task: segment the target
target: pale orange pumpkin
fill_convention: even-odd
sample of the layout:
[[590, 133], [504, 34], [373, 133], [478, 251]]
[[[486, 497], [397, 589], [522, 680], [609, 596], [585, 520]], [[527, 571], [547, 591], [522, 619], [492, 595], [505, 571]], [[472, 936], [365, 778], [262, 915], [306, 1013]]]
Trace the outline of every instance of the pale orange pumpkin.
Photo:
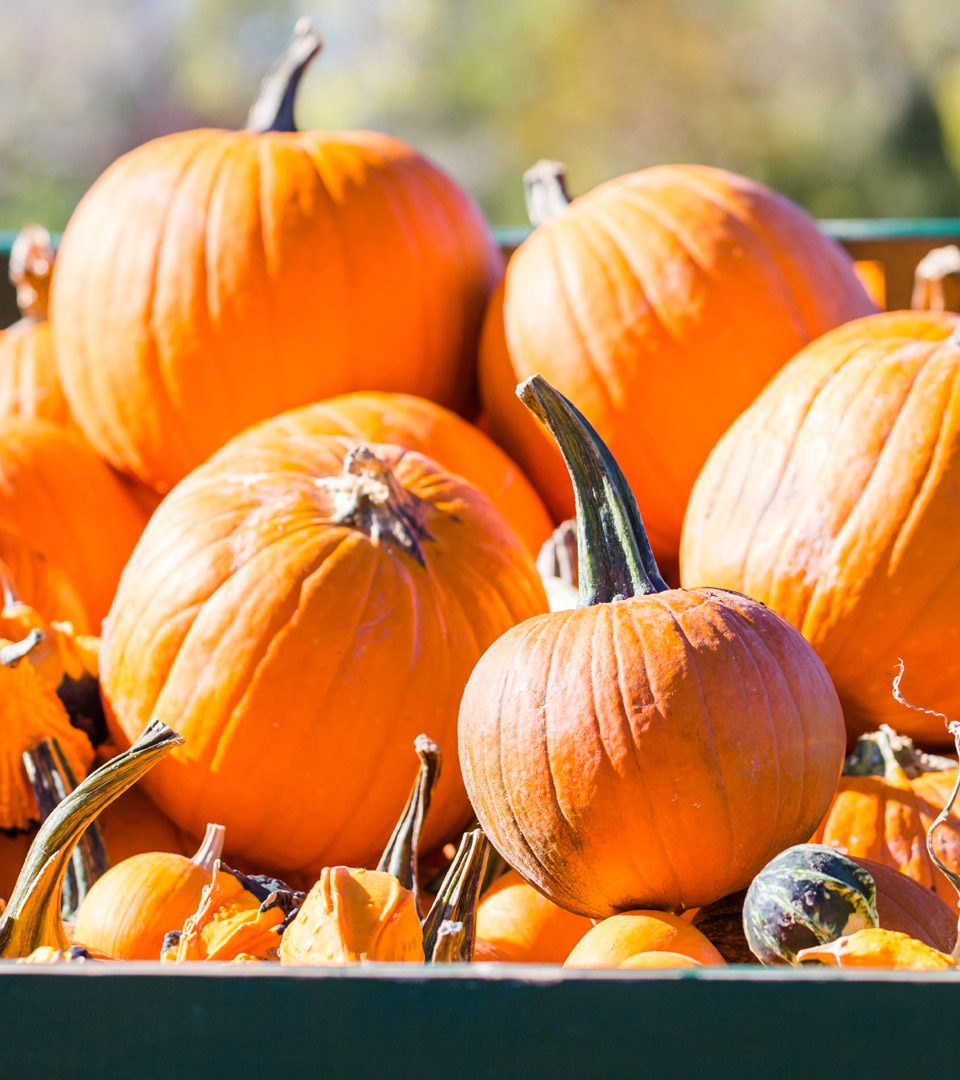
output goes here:
[[394, 137], [371, 132], [298, 132], [292, 120], [297, 81], [321, 44], [316, 32], [305, 22], [267, 81], [243, 131], [203, 130], [175, 133], [140, 146], [111, 165], [82, 199], [63, 234], [51, 300], [58, 369], [73, 413], [91, 443], [115, 466], [163, 492], [239, 431], [259, 419], [348, 390], [375, 389], [416, 393], [459, 410], [471, 409], [477, 344], [486, 299], [502, 270], [502, 260], [477, 205], [443, 170]]

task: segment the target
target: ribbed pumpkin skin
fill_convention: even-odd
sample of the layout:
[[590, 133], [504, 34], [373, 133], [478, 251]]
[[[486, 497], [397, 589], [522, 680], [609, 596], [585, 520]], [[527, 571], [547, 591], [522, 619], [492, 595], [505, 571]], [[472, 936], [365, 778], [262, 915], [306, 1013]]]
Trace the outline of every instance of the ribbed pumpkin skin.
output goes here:
[[133, 738], [151, 715], [166, 720], [186, 737], [186, 744], [150, 775], [147, 791], [178, 825], [197, 836], [208, 819], [225, 824], [231, 851], [249, 865], [289, 873], [317, 873], [326, 865], [374, 866], [410, 791], [410, 744], [425, 731], [448, 753], [425, 830], [424, 851], [448, 838], [470, 815], [454, 752], [458, 703], [470, 671], [484, 648], [515, 623], [547, 608], [531, 556], [486, 497], [427, 458], [389, 446], [375, 446], [431, 537], [421, 542], [424, 565], [386, 538], [376, 542], [359, 528], [332, 522], [336, 509], [323, 481], [342, 482], [347, 442], [333, 437], [278, 435], [270, 445], [230, 444], [172, 491], [155, 512], [127, 568], [105, 628], [100, 677], [112, 727], [121, 745]]
[[417, 396], [382, 392], [359, 392], [339, 396], [286, 413], [257, 425], [244, 434], [245, 440], [270, 439], [277, 433], [342, 436], [361, 441], [393, 444], [427, 455], [451, 472], [462, 476], [487, 495], [535, 555], [552, 530], [551, 521], [541, 500], [525, 476], [497, 445], [478, 429], [444, 407]]
[[960, 575], [955, 542], [960, 526], [960, 348], [941, 343], [957, 325], [956, 315], [890, 312], [840, 328], [806, 348], [780, 373], [716, 446], [698, 480], [686, 515], [681, 560], [682, 583], [737, 589], [769, 605], [800, 629], [816, 648], [838, 688], [850, 737], [886, 724], [927, 743], [950, 743], [942, 718], [902, 709], [890, 692], [898, 658], [905, 660], [904, 693], [911, 702], [960, 716]]
[[170, 135], [136, 148], [109, 167], [80, 202], [65, 231], [58, 257], [50, 307], [60, 376], [73, 413], [92, 444], [113, 465], [163, 492], [243, 428], [260, 419], [346, 390], [379, 389], [416, 393], [462, 411], [472, 402], [476, 345], [487, 295], [501, 272], [501, 259], [477, 207], [452, 180], [408, 146], [387, 136], [368, 132], [255, 133], [201, 130]]
[[25, 537], [14, 528], [0, 521], [0, 578], [6, 577], [20, 599], [39, 613], [44, 619], [70, 622], [78, 633], [88, 633], [89, 622], [83, 602], [65, 573], [55, 565]]
[[623, 469], [641, 507], [652, 546], [664, 569], [675, 568], [685, 505], [696, 476], [718, 438], [784, 362], [808, 342], [834, 326], [875, 310], [846, 256], [799, 208], [764, 186], [716, 168], [686, 166], [659, 166], [608, 181], [536, 230], [511, 258], [502, 291], [490, 303], [481, 350], [481, 389], [492, 435], [524, 469], [558, 521], [572, 516], [572, 497], [557, 450], [512, 395], [515, 384], [536, 371], [577, 405], [600, 434]]
[[25, 319], [0, 334], [0, 417], [12, 416], [44, 419], [63, 426], [73, 426], [72, 418], [60, 383], [54, 358], [51, 326], [48, 322]]
[[0, 422], [0, 519], [16, 528], [65, 572], [79, 594], [94, 629], [98, 627], [111, 602], [120, 574], [143, 528], [145, 516], [115, 476], [78, 435], [45, 421], [9, 418]]
[[668, 591], [536, 618], [508, 632], [486, 652], [469, 680], [460, 710], [460, 756], [467, 789], [484, 831], [509, 863], [546, 895], [568, 909], [596, 918], [635, 908], [682, 909], [704, 905], [744, 887], [769, 858], [787, 846], [809, 836], [832, 798], [842, 764], [843, 722], [835, 691], [813, 650], [777, 615], [746, 597], [717, 590]]

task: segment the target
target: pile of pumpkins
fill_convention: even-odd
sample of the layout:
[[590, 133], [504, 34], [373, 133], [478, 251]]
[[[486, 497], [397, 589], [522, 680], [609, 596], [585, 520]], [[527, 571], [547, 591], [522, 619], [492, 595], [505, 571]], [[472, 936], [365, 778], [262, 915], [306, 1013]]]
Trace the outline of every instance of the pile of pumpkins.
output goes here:
[[960, 318], [941, 309], [881, 313], [846, 254], [798, 207], [762, 185], [710, 166], [657, 166], [619, 178], [571, 201], [560, 164], [542, 161], [524, 177], [533, 231], [505, 266], [478, 207], [442, 170], [396, 138], [369, 132], [297, 132], [295, 91], [321, 40], [301, 21], [239, 132], [197, 130], [150, 141], [111, 164], [78, 205], [58, 248], [35, 226], [19, 236], [10, 263], [24, 318], [0, 336], [0, 702], [6, 718], [0, 743], [0, 958], [46, 961], [117, 959], [343, 964], [370, 960], [528, 962], [643, 969], [738, 962], [954, 968], [960, 843], [957, 758], [931, 753], [952, 747], [960, 700]]

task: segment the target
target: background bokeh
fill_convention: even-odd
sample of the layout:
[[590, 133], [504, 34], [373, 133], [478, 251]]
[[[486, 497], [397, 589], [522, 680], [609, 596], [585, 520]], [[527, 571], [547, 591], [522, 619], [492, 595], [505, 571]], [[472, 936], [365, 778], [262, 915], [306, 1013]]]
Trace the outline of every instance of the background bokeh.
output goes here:
[[627, 170], [663, 161], [700, 161], [730, 167], [772, 184], [823, 217], [960, 215], [960, 18], [950, 18], [942, 0], [492, 0], [7, 0], [0, 6], [0, 228], [15, 228], [30, 219], [61, 229], [83, 190], [114, 157], [148, 138], [192, 126], [241, 126], [264, 69], [282, 48], [298, 13], [311, 15], [326, 37], [326, 51], [304, 81], [298, 115], [301, 127], [377, 127], [411, 141], [438, 160], [472, 191], [495, 224], [523, 221], [519, 174], [538, 156], [565, 159], [574, 193]]

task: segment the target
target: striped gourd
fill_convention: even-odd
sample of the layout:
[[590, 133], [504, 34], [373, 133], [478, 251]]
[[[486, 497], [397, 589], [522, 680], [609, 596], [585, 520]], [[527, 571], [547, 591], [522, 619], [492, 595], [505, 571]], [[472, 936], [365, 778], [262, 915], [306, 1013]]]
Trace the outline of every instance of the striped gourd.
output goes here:
[[763, 964], [794, 963], [800, 950], [829, 942], [862, 929], [878, 926], [874, 877], [849, 858], [824, 845], [801, 844], [787, 849], [768, 863], [753, 880], [748, 890], [743, 911], [744, 930], [750, 949]]

